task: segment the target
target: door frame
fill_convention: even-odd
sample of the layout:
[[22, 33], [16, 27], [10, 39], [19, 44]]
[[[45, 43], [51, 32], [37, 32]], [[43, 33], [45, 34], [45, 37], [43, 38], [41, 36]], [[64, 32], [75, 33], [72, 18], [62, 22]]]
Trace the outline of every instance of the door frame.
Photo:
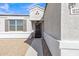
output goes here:
[[[44, 25], [44, 21], [39, 21], [41, 24], [41, 29], [42, 27], [41, 32], [41, 37], [43, 37]], [[37, 21], [33, 21], [32, 24], [32, 29], [34, 30], [34, 34], [33, 36], [35, 39], [35, 29], [36, 31], [35, 27], [36, 29], [35, 25]]]

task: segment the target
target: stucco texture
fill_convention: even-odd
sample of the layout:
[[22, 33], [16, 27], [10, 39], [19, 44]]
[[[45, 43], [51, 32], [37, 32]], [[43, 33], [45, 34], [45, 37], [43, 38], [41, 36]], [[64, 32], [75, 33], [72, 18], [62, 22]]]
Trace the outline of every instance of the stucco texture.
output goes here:
[[68, 3], [62, 3], [61, 8], [62, 6], [61, 11], [62, 9], [61, 14], [61, 40], [79, 40], [79, 15], [76, 15], [70, 14], [70, 9], [68, 7]]
[[62, 39], [61, 38], [61, 4], [59, 3], [52, 3], [48, 4], [45, 12], [44, 19], [44, 32], [48, 33], [49, 34], [58, 40]]

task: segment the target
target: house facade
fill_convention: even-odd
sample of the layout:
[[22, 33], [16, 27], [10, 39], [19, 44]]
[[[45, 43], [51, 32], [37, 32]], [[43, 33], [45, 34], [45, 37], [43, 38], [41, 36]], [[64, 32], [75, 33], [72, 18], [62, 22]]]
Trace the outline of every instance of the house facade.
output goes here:
[[[26, 41], [32, 37], [32, 32], [34, 37], [35, 37], [35, 32], [34, 34], [35, 28], [35, 24], [38, 20], [39, 23], [40, 18], [41, 20], [43, 15], [44, 9], [40, 8], [37, 6], [34, 7], [30, 9], [30, 14], [28, 15], [16, 15], [18, 14], [14, 15], [15, 14], [12, 15], [8, 14], [0, 15], [0, 55], [35, 55], [36, 57], [37, 53], [29, 44], [25, 43], [25, 41]], [[33, 21], [34, 20], [36, 21]]]
[[52, 56], [79, 56], [79, 26], [78, 28], [79, 24], [79, 4], [77, 3], [48, 3], [45, 9], [43, 8], [38, 7], [40, 6], [35, 6], [30, 9], [30, 14], [28, 15], [0, 15], [0, 55], [30, 55], [34, 56], [33, 55], [37, 56], [37, 51], [33, 48], [27, 43], [23, 43], [26, 41], [34, 38], [43, 38], [45, 41]]
[[79, 4], [77, 3], [51, 3], [47, 4], [47, 7], [45, 11], [44, 18], [44, 38], [47, 44], [52, 55], [57, 56], [79, 56]]

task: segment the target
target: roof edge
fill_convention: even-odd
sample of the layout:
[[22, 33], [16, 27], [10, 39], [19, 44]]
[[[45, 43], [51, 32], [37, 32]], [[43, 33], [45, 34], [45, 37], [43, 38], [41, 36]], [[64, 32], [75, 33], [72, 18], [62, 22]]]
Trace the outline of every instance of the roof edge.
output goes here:
[[15, 14], [0, 14], [0, 16], [30, 16], [28, 15], [23, 15], [17, 14], [19, 15]]
[[35, 8], [36, 7], [40, 8], [40, 9], [44, 10], [46, 8], [41, 7], [38, 5], [32, 7], [28, 10], [31, 10]]

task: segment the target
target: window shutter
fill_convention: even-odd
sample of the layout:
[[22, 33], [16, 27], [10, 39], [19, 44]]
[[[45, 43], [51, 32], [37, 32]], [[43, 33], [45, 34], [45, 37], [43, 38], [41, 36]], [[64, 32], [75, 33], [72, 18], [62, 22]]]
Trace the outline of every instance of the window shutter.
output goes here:
[[23, 31], [26, 31], [26, 20], [23, 20]]
[[9, 31], [8, 30], [8, 20], [5, 20], [5, 32]]

